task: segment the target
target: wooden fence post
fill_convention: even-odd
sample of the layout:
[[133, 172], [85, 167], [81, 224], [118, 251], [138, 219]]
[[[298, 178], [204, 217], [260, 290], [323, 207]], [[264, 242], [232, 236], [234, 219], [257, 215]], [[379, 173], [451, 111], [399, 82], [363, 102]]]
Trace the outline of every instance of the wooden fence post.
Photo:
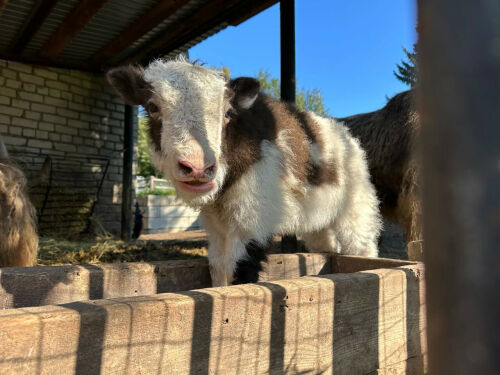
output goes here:
[[500, 3], [495, 0], [463, 1], [446, 0], [419, 0], [419, 105], [422, 117], [423, 150], [424, 216], [425, 259], [426, 265], [429, 356], [429, 373], [437, 375], [483, 374], [500, 374], [500, 83]]

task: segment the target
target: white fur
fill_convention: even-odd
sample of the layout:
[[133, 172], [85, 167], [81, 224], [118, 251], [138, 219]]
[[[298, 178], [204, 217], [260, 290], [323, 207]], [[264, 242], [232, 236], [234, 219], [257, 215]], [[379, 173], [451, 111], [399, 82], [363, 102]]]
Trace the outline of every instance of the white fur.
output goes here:
[[254, 103], [257, 98], [258, 94], [254, 95], [256, 96], [250, 97], [244, 97], [238, 101], [239, 106], [245, 109], [249, 109]]
[[[176, 188], [179, 197], [194, 206], [201, 206], [213, 200], [217, 191], [221, 187], [225, 177], [225, 166], [220, 159], [221, 151], [221, 143], [224, 109], [225, 104], [223, 99], [226, 82], [223, 73], [189, 63], [182, 58], [168, 61], [158, 60], [151, 63], [145, 71], [145, 78], [152, 86], [154, 91], [152, 101], [160, 108], [162, 122], [161, 143], [161, 152], [153, 152], [153, 163], [158, 170], [162, 171], [166, 178], [170, 179]], [[206, 165], [217, 164], [216, 186], [210, 193], [202, 195], [194, 194], [177, 188], [174, 173], [176, 163], [180, 160], [189, 160], [194, 157], [204, 159]]]
[[[226, 273], [219, 285], [230, 283], [237, 261], [245, 256], [244, 245], [252, 239], [263, 244], [275, 233], [288, 234], [296, 233], [302, 236], [308, 248], [314, 251], [334, 252], [375, 257], [378, 255], [377, 241], [381, 226], [378, 204], [374, 188], [370, 181], [365, 155], [359, 144], [342, 125], [332, 120], [314, 117], [320, 124], [327, 148], [322, 153], [318, 146], [311, 151], [317, 155], [316, 161], [325, 160], [337, 167], [338, 179], [336, 183], [313, 186], [302, 186], [302, 194], [297, 194], [297, 185], [301, 184], [285, 166], [285, 159], [292, 151], [286, 142], [287, 133], [279, 134], [276, 145], [266, 141], [262, 141], [261, 148], [262, 158], [245, 173], [228, 191], [224, 200], [224, 207], [228, 211], [227, 218], [206, 215], [202, 207], [205, 220], [227, 229], [220, 236], [239, 239], [232, 250], [228, 249], [211, 258], [220, 268], [224, 268]], [[211, 251], [217, 251], [214, 247]]]

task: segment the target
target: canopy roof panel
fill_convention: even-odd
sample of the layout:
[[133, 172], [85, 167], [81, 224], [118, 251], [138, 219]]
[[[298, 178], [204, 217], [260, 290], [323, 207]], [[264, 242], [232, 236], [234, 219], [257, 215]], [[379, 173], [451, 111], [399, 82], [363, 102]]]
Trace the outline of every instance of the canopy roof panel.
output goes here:
[[29, 63], [99, 72], [116, 65], [135, 62], [144, 63], [156, 57], [178, 54], [228, 26], [235, 26], [263, 10], [278, 2], [278, 0], [77, 0], [0, 0], [0, 59], [4, 59]]

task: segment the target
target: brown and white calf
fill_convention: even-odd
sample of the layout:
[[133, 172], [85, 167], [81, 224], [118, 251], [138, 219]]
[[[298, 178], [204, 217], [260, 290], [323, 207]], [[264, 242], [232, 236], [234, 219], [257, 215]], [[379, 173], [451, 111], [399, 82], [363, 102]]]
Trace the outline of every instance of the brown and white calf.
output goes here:
[[310, 250], [370, 256], [377, 256], [377, 240], [381, 226], [377, 200], [374, 188], [371, 183], [364, 151], [345, 127], [331, 119], [326, 119], [271, 98], [260, 92], [259, 82], [252, 78], [238, 78], [228, 82], [221, 72], [192, 64], [183, 60], [164, 61], [156, 60], [145, 69], [137, 66], [119, 67], [108, 72], [108, 80], [121, 95], [125, 102], [132, 105], [142, 105], [149, 113], [154, 164], [173, 184], [179, 197], [188, 204], [200, 208], [204, 225], [209, 235], [209, 259], [213, 284], [218, 286], [231, 284], [238, 263], [244, 261], [248, 254], [267, 244], [272, 235], [296, 233], [301, 236]]

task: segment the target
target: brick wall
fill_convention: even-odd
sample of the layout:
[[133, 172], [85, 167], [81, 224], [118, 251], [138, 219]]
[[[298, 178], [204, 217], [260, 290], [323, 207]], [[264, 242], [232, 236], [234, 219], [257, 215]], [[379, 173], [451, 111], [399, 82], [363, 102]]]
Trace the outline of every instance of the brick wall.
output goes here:
[[0, 60], [0, 130], [9, 151], [35, 153], [44, 155], [98, 157], [110, 158], [110, 165], [95, 213], [106, 229], [116, 233], [120, 228], [120, 223], [124, 106], [120, 98], [108, 84], [103, 76], [77, 71], [33, 66]]

